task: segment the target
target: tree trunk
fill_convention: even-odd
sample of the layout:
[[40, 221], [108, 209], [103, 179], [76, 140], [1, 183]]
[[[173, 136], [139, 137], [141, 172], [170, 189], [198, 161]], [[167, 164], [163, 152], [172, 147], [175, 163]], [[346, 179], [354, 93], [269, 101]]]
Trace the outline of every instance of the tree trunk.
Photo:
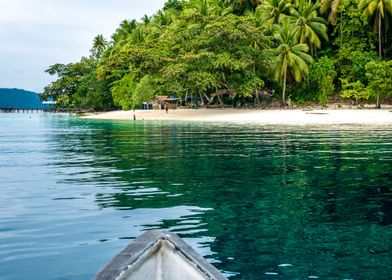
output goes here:
[[377, 93], [376, 104], [376, 108], [381, 108], [380, 103], [380, 95], [381, 94]]
[[220, 104], [222, 107], [224, 104], [224, 103], [221, 97], [221, 95], [219, 95], [217, 96]]
[[[379, 54], [381, 61], [382, 59], [382, 20], [381, 11], [379, 11], [378, 20], [378, 28], [379, 50]], [[377, 93], [376, 104], [376, 108], [380, 108], [380, 95], [381, 94]]]
[[[254, 87], [255, 97], [255, 106], [257, 106], [258, 107], [260, 103], [258, 89], [256, 85], [256, 82], [255, 85], [255, 89]], [[256, 66], [254, 62], [253, 64], [253, 72], [255, 78], [256, 76]]]
[[282, 97], [283, 105], [286, 105], [285, 98], [286, 87], [287, 73], [287, 65], [283, 66], [285, 67], [284, 70], [284, 75], [283, 86]]
[[343, 41], [343, 21], [342, 10], [340, 13], [340, 21], [341, 19], [340, 28], [340, 34], [341, 38], [340, 43], [340, 47], [342, 47]]
[[202, 94], [203, 93], [199, 93], [200, 101], [202, 103], [200, 103], [203, 107], [204, 105], [204, 100]]
[[204, 96], [207, 101], [208, 105], [210, 103], [210, 99], [204, 92], [203, 94]]
[[378, 20], [378, 26], [379, 48], [379, 55], [382, 60], [382, 20], [381, 11], [379, 11]]

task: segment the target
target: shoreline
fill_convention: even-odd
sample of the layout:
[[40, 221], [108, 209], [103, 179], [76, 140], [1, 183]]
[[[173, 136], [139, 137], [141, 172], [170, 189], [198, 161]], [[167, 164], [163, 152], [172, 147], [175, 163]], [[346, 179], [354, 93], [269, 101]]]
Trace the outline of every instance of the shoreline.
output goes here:
[[167, 113], [163, 110], [145, 110], [100, 112], [85, 115], [81, 117], [87, 119], [112, 120], [128, 120], [133, 121], [135, 116], [135, 121], [179, 121], [208, 122], [247, 123], [271, 125], [301, 125], [334, 124], [343, 124], [392, 125], [392, 111], [389, 109], [324, 109], [320, 110], [314, 109], [307, 110], [295, 109], [277, 109], [275, 110], [267, 109], [176, 109], [171, 110]]

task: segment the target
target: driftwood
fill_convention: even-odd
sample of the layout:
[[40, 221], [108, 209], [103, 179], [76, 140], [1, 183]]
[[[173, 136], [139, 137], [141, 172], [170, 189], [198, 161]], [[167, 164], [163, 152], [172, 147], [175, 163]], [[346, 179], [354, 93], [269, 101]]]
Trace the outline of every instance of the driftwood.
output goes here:
[[[200, 95], [201, 104], [204, 105], [204, 100], [208, 101], [207, 102], [207, 105], [212, 105], [216, 99], [218, 100], [218, 104], [222, 106], [224, 105], [224, 103], [222, 97], [224, 95], [228, 95], [230, 99], [234, 99], [237, 94], [236, 91], [226, 88], [224, 89], [218, 89], [214, 92], [209, 95], [202, 93], [198, 94]], [[254, 90], [252, 93], [252, 97], [253, 95], [256, 100], [259, 99], [263, 99], [271, 97], [273, 95], [273, 91], [264, 89], [262, 90]]]
[[227, 89], [221, 89], [217, 90], [208, 97], [205, 93], [204, 96], [208, 102], [208, 105], [211, 105], [214, 101], [215, 98], [217, 98], [219, 102], [220, 105], [224, 105], [222, 98], [223, 95], [229, 95], [229, 97], [233, 99], [234, 98], [236, 94], [235, 91]]

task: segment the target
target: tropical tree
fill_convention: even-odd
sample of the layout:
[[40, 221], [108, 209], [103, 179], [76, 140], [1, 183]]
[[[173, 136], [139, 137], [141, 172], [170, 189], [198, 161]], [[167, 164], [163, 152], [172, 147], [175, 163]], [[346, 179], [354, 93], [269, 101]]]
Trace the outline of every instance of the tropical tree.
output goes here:
[[290, 10], [291, 4], [289, 1], [285, 0], [265, 0], [262, 4], [257, 7], [255, 15], [260, 18], [264, 21], [271, 24], [276, 24], [280, 22], [284, 17], [290, 14]]
[[314, 92], [318, 95], [316, 95], [319, 102], [323, 104], [327, 103], [328, 96], [334, 93], [335, 88], [334, 85], [334, 81], [337, 75], [334, 64], [333, 60], [327, 57], [328, 56], [323, 56], [317, 60], [311, 65], [310, 70], [309, 79], [314, 86]]
[[126, 20], [123, 20], [120, 25], [119, 27], [112, 36], [112, 40], [116, 43], [126, 39], [133, 31], [137, 26], [137, 21], [135, 20], [130, 21]]
[[183, 9], [183, 1], [177, 0], [169, 0], [165, 2], [163, 9], [165, 11], [169, 10], [174, 11], [182, 11]]
[[320, 6], [320, 12], [323, 14], [327, 11], [329, 10], [328, 19], [329, 22], [333, 23], [335, 22], [337, 18], [338, 8], [341, 4], [343, 0], [322, 0]]
[[232, 5], [234, 13], [239, 15], [248, 14], [249, 12], [253, 12], [262, 1], [260, 0], [220, 0], [223, 2], [227, 4]]
[[367, 88], [373, 96], [376, 95], [377, 101], [377, 106], [380, 107], [380, 94], [385, 95], [390, 95], [392, 91], [392, 60], [387, 61], [383, 61], [379, 62], [371, 61], [366, 64], [366, 76], [368, 80], [368, 86]]
[[[118, 106], [124, 109], [129, 109], [156, 95], [175, 95], [179, 97], [199, 96], [200, 100], [212, 104], [218, 102], [235, 104], [258, 96], [277, 85], [274, 81], [279, 81], [282, 91], [282, 101], [286, 102], [286, 86], [290, 83], [292, 99], [296, 98], [295, 91], [300, 95], [298, 101], [317, 100], [321, 103], [329, 101], [327, 97], [338, 89], [343, 89], [343, 95], [363, 99], [381, 94], [387, 95], [390, 88], [386, 83], [391, 65], [380, 64], [364, 66], [373, 61], [380, 63], [378, 55], [369, 51], [375, 49], [376, 37], [368, 21], [374, 21], [379, 37], [379, 55], [388, 58], [390, 45], [387, 38], [392, 38], [392, 30], [388, 26], [392, 11], [392, 0], [168, 0], [162, 9], [151, 16], [147, 15], [138, 20], [123, 20], [109, 42], [100, 34], [94, 40], [90, 56], [74, 63], [52, 65], [46, 73], [57, 76], [57, 80], [46, 87], [44, 94], [53, 97], [61, 104], [68, 107], [109, 109]], [[318, 14], [329, 10], [328, 20], [334, 24], [327, 30], [327, 21]], [[315, 64], [309, 53], [314, 53], [317, 48], [321, 49]], [[294, 84], [310, 74], [306, 82]], [[328, 39], [329, 34], [332, 44], [321, 44]], [[339, 14], [339, 25], [335, 25], [338, 10]]]
[[93, 57], [99, 58], [103, 52], [104, 52], [108, 45], [108, 43], [107, 41], [102, 34], [100, 34], [95, 37], [93, 41], [93, 45], [91, 51]]
[[313, 61], [312, 57], [307, 53], [309, 49], [308, 45], [302, 43], [298, 43], [298, 37], [292, 28], [287, 20], [280, 25], [276, 27], [276, 31], [274, 36], [277, 44], [276, 48], [270, 49], [270, 54], [273, 58], [272, 70], [274, 79], [282, 83], [282, 100], [284, 105], [286, 102], [285, 96], [287, 79], [288, 75], [292, 76], [296, 82], [301, 81], [303, 77], [307, 76], [309, 72], [308, 64], [312, 63]]
[[325, 38], [323, 39], [328, 40], [326, 21], [321, 17], [319, 17], [317, 11], [319, 7], [318, 3], [314, 4], [314, 3], [303, 0], [299, 0], [296, 4], [294, 9], [291, 9], [291, 14], [290, 19], [292, 24], [293, 24], [296, 35], [299, 37], [299, 43], [303, 44], [308, 42], [308, 45], [313, 47], [320, 48], [321, 46], [321, 42], [320, 37]]
[[392, 13], [392, 0], [361, 0], [358, 7], [369, 20], [373, 20], [374, 24], [374, 28], [378, 33], [378, 50], [380, 58], [382, 58], [382, 32], [383, 34], [382, 27], [383, 19], [385, 18], [387, 13]]
[[358, 106], [361, 100], [369, 100], [371, 91], [366, 88], [364, 84], [360, 81], [350, 82], [346, 79], [341, 78], [341, 82], [342, 88], [341, 96], [345, 98], [355, 99], [355, 102], [357, 106]]
[[218, 15], [223, 16], [228, 14], [232, 12], [233, 7], [231, 4], [226, 1], [218, 0], [192, 0], [187, 3], [188, 11], [191, 10], [195, 11], [198, 14], [204, 17], [212, 15]]
[[151, 37], [156, 38], [167, 32], [168, 28], [173, 22], [175, 18], [175, 17], [171, 10], [159, 10], [151, 21], [149, 25], [148, 36]]

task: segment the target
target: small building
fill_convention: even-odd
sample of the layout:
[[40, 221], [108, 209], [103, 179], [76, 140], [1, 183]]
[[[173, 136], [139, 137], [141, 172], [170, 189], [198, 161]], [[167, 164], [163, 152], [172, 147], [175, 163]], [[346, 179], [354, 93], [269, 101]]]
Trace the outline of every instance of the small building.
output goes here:
[[169, 108], [176, 108], [176, 107], [181, 105], [181, 99], [176, 97], [177, 96], [156, 96], [157, 109], [158, 108], [164, 109], [166, 104], [167, 104]]
[[42, 104], [45, 105], [53, 106], [57, 104], [57, 102], [52, 100], [47, 100], [49, 101], [43, 101]]

